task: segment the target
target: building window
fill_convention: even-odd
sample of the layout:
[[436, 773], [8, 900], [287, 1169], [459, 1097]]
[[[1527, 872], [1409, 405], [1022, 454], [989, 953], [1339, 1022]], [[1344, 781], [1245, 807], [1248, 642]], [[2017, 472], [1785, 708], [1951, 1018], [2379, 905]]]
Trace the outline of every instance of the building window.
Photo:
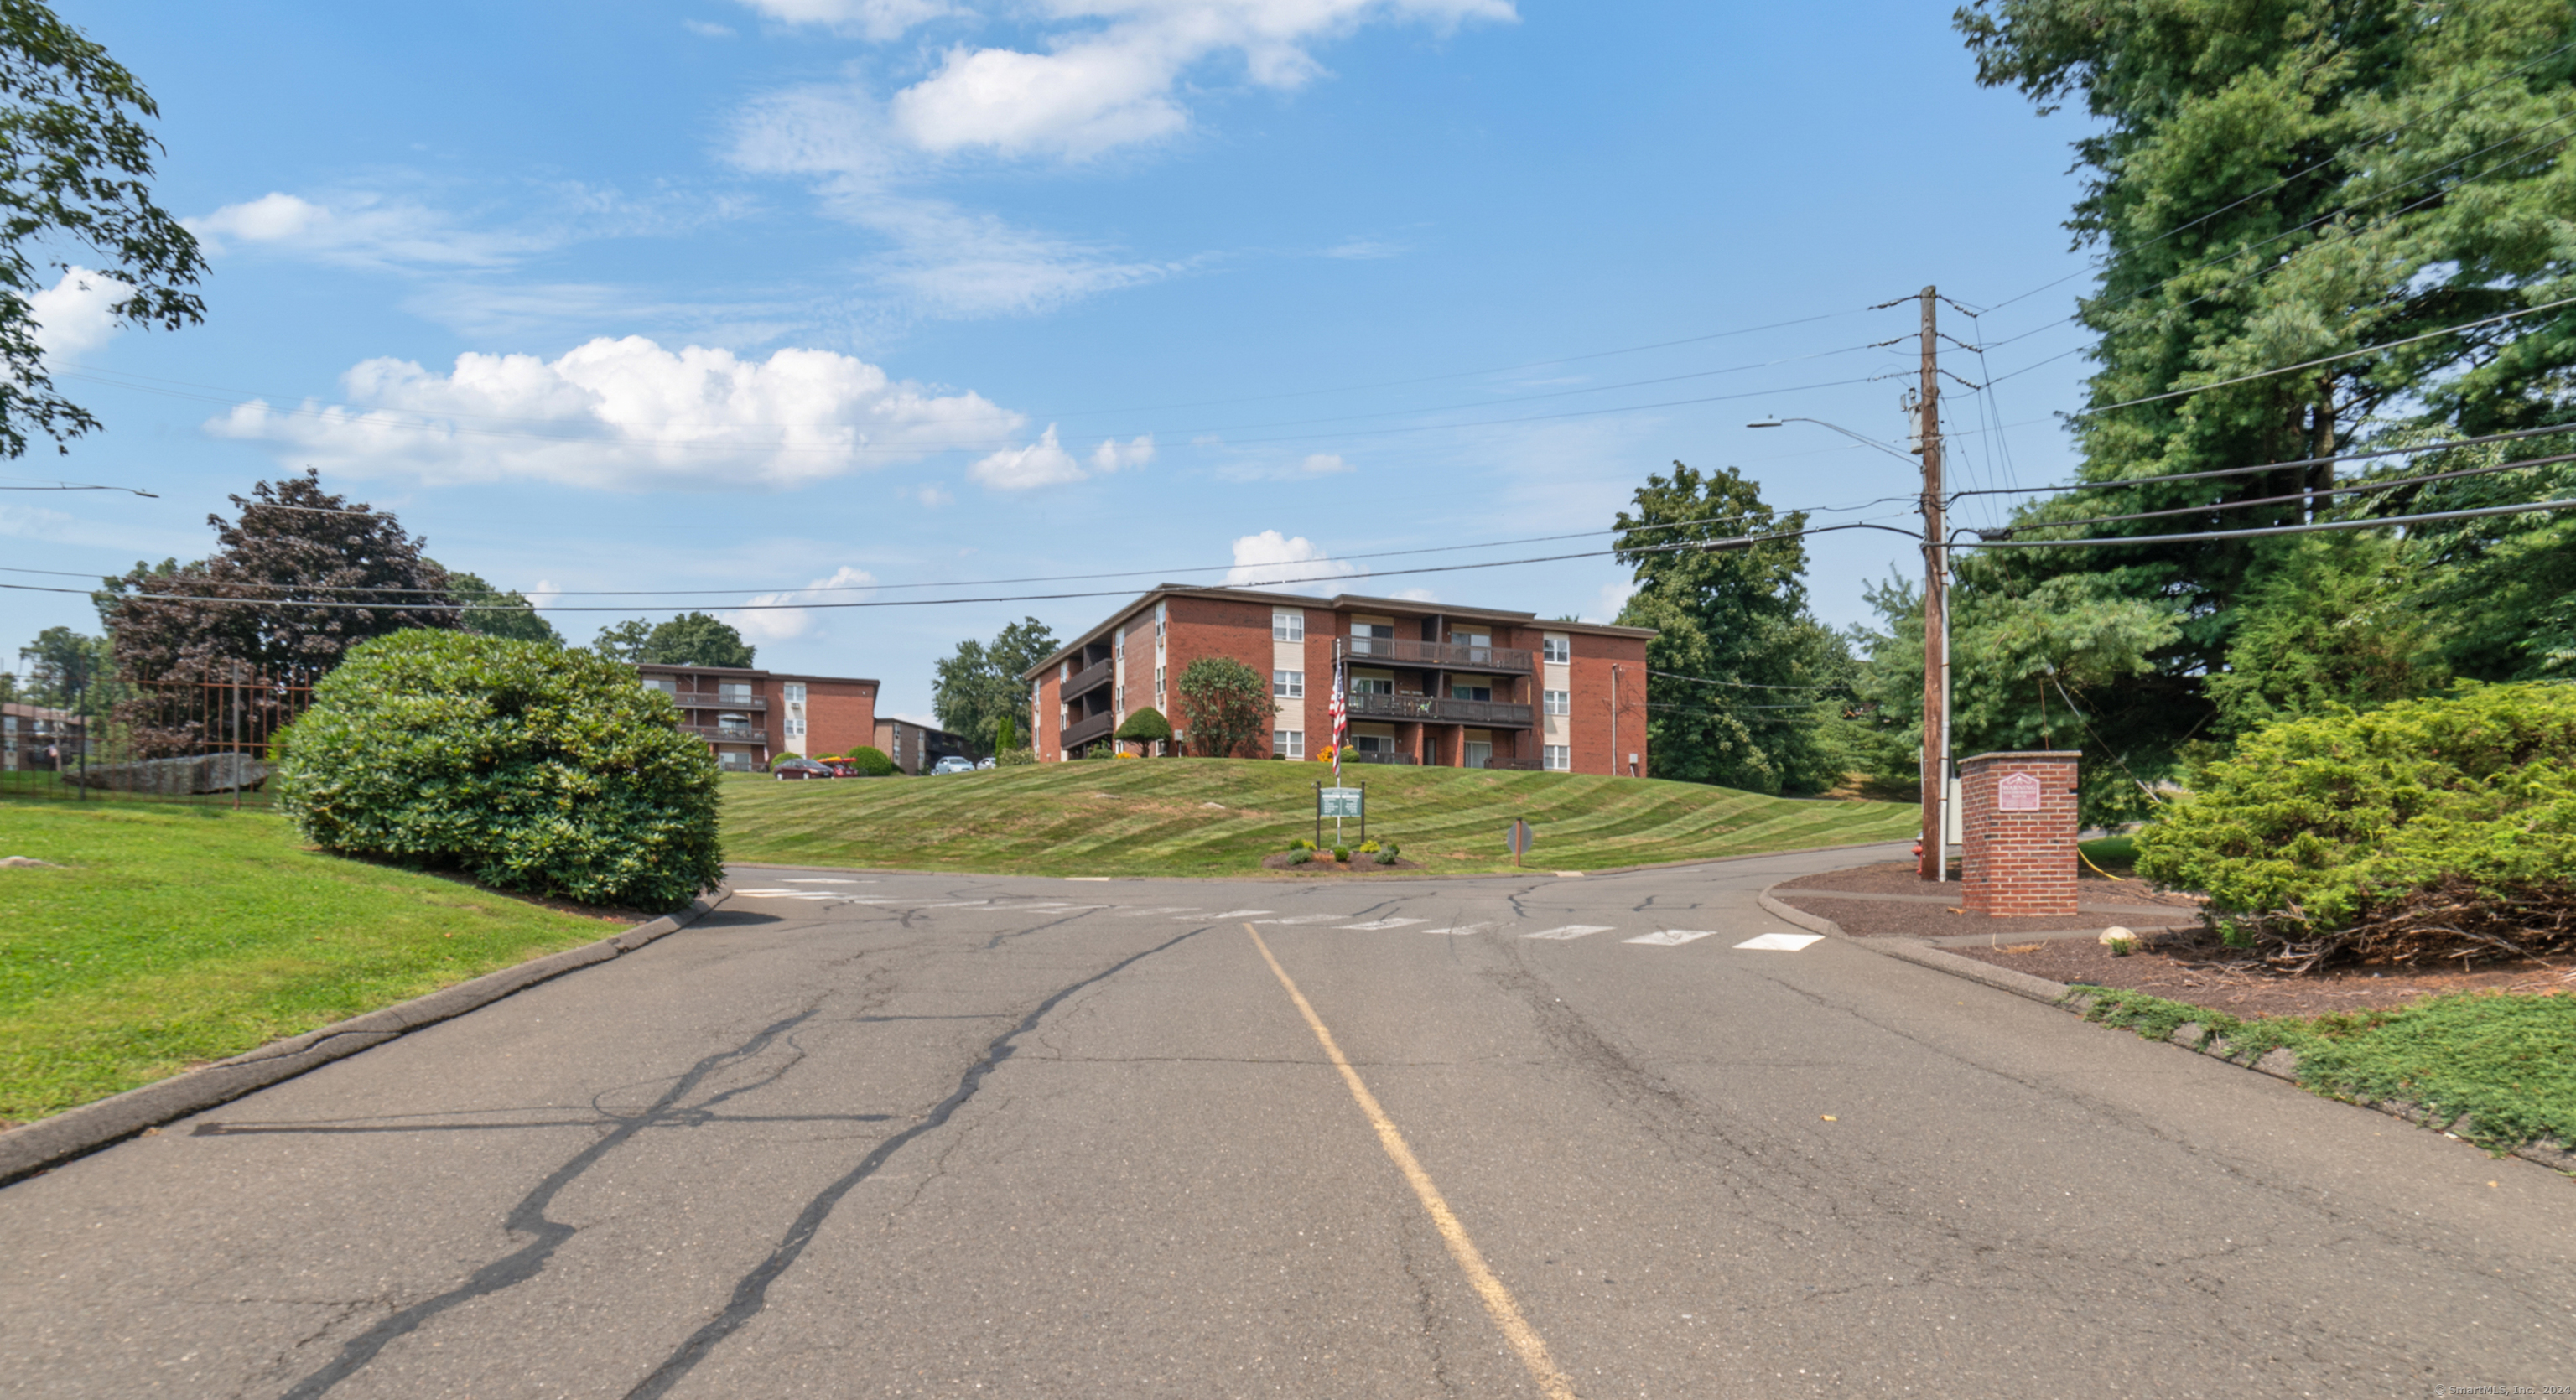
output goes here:
[[1155, 668], [1155, 691], [1159, 697], [1165, 689], [1165, 667], [1158, 664]]
[[666, 695], [677, 695], [677, 686], [675, 680], [669, 677], [643, 677], [641, 683], [645, 689], [657, 690]]
[[1543, 750], [1543, 766], [1546, 771], [1570, 771], [1570, 746], [1562, 745], [1544, 745]]
[[1569, 714], [1569, 706], [1570, 692], [1562, 690], [1544, 690], [1543, 695], [1543, 712], [1548, 715], [1563, 716]]
[[1274, 753], [1286, 759], [1297, 760], [1304, 758], [1302, 730], [1281, 729], [1274, 731]]
[[1393, 739], [1385, 736], [1360, 734], [1351, 736], [1351, 745], [1355, 750], [1365, 753], [1391, 753], [1395, 752]]
[[806, 685], [801, 682], [784, 682], [783, 687], [783, 697], [786, 702], [793, 704], [802, 704], [806, 698]]
[[1542, 638], [1542, 658], [1546, 663], [1565, 664], [1570, 662], [1570, 639], [1563, 636], [1549, 635]]
[[1305, 619], [1302, 610], [1273, 610], [1273, 641], [1300, 642], [1304, 641]]
[[1349, 692], [1354, 695], [1394, 695], [1394, 682], [1391, 676], [1373, 676], [1361, 674], [1353, 674], [1348, 681]]
[[1450, 690], [1450, 698], [1458, 700], [1490, 701], [1494, 698], [1490, 683], [1475, 684], [1462, 679], [1452, 683]]
[[1304, 675], [1302, 671], [1273, 670], [1273, 698], [1302, 698], [1304, 694]]
[[1156, 606], [1155, 621], [1155, 633], [1158, 643], [1165, 636], [1167, 616], [1167, 604], [1159, 602]]
[[747, 703], [752, 697], [751, 687], [748, 682], [719, 682], [719, 699], [720, 703]]

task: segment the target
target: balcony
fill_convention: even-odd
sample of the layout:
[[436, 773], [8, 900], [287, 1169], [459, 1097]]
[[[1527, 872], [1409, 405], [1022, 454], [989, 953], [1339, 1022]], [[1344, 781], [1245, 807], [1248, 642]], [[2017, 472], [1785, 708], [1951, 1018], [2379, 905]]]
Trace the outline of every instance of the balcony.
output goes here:
[[1518, 771], [1543, 771], [1542, 760], [1501, 757], [1489, 757], [1483, 765], [1487, 770]]
[[761, 728], [683, 724], [678, 726], [680, 732], [693, 735], [712, 742], [762, 744], [767, 744], [767, 731]]
[[1465, 724], [1486, 727], [1529, 728], [1533, 722], [1533, 707], [1516, 703], [1453, 699], [1422, 696], [1365, 693], [1350, 696], [1349, 713], [1352, 718], [1386, 719]]
[[1077, 672], [1064, 683], [1060, 699], [1068, 702], [1111, 682], [1114, 670], [1114, 659], [1103, 661]]
[[1348, 656], [1408, 665], [1499, 673], [1527, 673], [1532, 670], [1533, 652], [1523, 649], [1482, 646], [1468, 646], [1394, 638], [1354, 637], [1345, 639]]
[[726, 709], [765, 712], [767, 705], [767, 696], [725, 695], [719, 692], [664, 692], [671, 695], [676, 706], [685, 709]]
[[1098, 714], [1073, 722], [1066, 727], [1060, 742], [1063, 749], [1071, 750], [1108, 737], [1116, 725], [1114, 712], [1104, 711]]
[[1400, 766], [1414, 766], [1417, 762], [1411, 755], [1390, 751], [1366, 751], [1353, 749], [1345, 751], [1343, 755], [1346, 762]]

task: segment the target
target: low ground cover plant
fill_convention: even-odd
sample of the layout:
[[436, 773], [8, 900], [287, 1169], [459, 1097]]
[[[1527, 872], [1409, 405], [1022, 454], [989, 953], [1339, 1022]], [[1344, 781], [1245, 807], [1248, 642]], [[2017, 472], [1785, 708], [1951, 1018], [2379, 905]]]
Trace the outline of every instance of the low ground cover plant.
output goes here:
[[2093, 998], [2086, 1018], [2162, 1040], [2187, 1023], [2200, 1026], [2199, 1049], [2223, 1038], [2232, 1057], [2247, 1061], [2280, 1047], [2296, 1052], [2298, 1082], [2315, 1093], [2359, 1103], [2397, 1102], [2420, 1105], [2444, 1123], [2467, 1116], [2451, 1130], [2492, 1150], [2503, 1151], [2538, 1139], [2576, 1145], [2576, 1062], [2565, 1049], [2576, 1042], [2576, 996], [2463, 993], [2436, 997], [2399, 1009], [2333, 1013], [2312, 1018], [2266, 1018], [2252, 1021], [2138, 992], [2083, 986], [2073, 989]]
[[2137, 873], [2158, 884], [2203, 892], [2223, 936], [2293, 973], [2347, 960], [2415, 961], [2535, 955], [2576, 947], [2576, 684], [2473, 686], [2454, 696], [2276, 724], [2245, 739], [2231, 756], [2196, 774], [2191, 792], [2138, 837]]
[[717, 768], [704, 743], [676, 731], [670, 700], [638, 685], [631, 669], [590, 653], [463, 633], [421, 630], [376, 640], [359, 647], [317, 687], [313, 706], [290, 730], [277, 774], [281, 807], [308, 840], [332, 852], [456, 870], [494, 888], [557, 895], [590, 904], [661, 911], [681, 907], [722, 878], [717, 822]]

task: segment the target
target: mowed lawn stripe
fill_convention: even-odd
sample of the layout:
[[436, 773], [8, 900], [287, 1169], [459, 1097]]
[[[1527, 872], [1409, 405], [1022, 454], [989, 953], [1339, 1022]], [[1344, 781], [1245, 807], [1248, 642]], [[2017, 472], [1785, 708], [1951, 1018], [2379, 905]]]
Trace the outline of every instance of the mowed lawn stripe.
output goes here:
[[[1217, 875], [1250, 873], [1264, 856], [1313, 831], [1314, 786], [1329, 771], [1311, 763], [1179, 759], [1077, 762], [936, 777], [784, 783], [748, 774], [726, 780], [724, 818], [726, 855], [736, 861], [1040, 874]], [[1593, 869], [1909, 838], [1916, 828], [1916, 809], [1902, 804], [1789, 800], [1695, 784], [1579, 775], [1374, 766], [1345, 772], [1345, 782], [1368, 784], [1371, 835], [1399, 841], [1407, 859], [1444, 874], [1511, 869], [1500, 835], [1514, 818], [1539, 829], [1539, 863], [1554, 869]]]

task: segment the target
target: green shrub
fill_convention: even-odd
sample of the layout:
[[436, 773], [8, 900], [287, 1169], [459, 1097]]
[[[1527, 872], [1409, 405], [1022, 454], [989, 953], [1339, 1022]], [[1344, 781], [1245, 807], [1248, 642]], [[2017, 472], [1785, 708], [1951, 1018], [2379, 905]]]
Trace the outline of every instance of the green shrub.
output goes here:
[[1392, 848], [1385, 848], [1380, 850], [1375, 854], [1374, 859], [1379, 865], [1393, 865], [1398, 863], [1399, 857]]
[[309, 841], [334, 852], [450, 867], [493, 887], [655, 910], [676, 909], [720, 880], [716, 764], [704, 743], [676, 731], [670, 700], [639, 686], [631, 669], [591, 653], [459, 632], [414, 629], [360, 645], [316, 687], [313, 705], [295, 725], [277, 776], [281, 805]]
[[1336, 846], [1332, 853], [1336, 862], [1347, 864], [1351, 857], [1351, 850], [1345, 846]]
[[1381, 848], [1380, 843], [1374, 840], [1365, 840], [1355, 848], [1361, 854], [1373, 855], [1379, 852]]
[[1039, 761], [1033, 749], [1025, 748], [1007, 748], [996, 755], [996, 767], [1002, 768], [1034, 765]]
[[839, 760], [856, 767], [862, 777], [884, 777], [896, 775], [900, 770], [893, 760], [883, 751], [871, 746], [861, 746], [852, 749]]
[[2309, 967], [2343, 954], [2397, 959], [2539, 950], [2552, 940], [2530, 934], [2576, 910], [2576, 685], [2520, 684], [2470, 688], [2453, 697], [2405, 702], [2362, 713], [2305, 718], [2263, 728], [2195, 777], [2193, 794], [2172, 804], [2138, 838], [2137, 873], [2162, 885], [2205, 892], [2215, 913], [2231, 915], [2276, 966]]
[[1173, 737], [1173, 730], [1165, 716], [1152, 706], [1145, 706], [1131, 713], [1117, 728], [1113, 736], [1114, 740], [1145, 743], [1168, 741]]
[[1311, 850], [1302, 848], [1293, 848], [1287, 855], [1287, 863], [1292, 866], [1310, 863], [1314, 859], [1314, 854]]

